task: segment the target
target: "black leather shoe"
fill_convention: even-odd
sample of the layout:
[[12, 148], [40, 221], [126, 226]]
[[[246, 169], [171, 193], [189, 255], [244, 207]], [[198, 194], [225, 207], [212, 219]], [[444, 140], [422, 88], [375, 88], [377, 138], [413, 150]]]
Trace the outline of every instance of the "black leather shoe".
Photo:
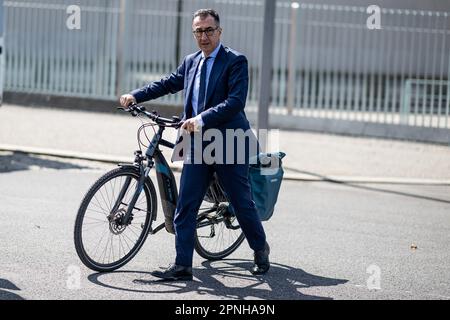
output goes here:
[[268, 271], [270, 267], [269, 256], [270, 252], [270, 248], [267, 242], [266, 241], [265, 247], [264, 249], [259, 251], [255, 251], [254, 256], [254, 265], [250, 270], [252, 274], [257, 275], [264, 274]]
[[180, 266], [175, 264], [170, 266], [164, 271], [155, 271], [151, 272], [152, 275], [158, 278], [160, 278], [167, 281], [171, 281], [184, 280], [184, 281], [191, 280], [193, 279], [192, 272], [192, 267], [190, 267]]

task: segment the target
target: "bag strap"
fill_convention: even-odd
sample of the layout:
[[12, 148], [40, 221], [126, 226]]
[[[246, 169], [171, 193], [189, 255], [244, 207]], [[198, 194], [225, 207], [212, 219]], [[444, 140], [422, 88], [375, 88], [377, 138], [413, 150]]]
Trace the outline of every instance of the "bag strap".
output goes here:
[[278, 163], [280, 167], [282, 163], [282, 159], [287, 155], [285, 153], [280, 151], [281, 152], [265, 153], [259, 153], [256, 157], [256, 164], [252, 166], [261, 167], [270, 167], [272, 163], [272, 162], [275, 158], [278, 162]]

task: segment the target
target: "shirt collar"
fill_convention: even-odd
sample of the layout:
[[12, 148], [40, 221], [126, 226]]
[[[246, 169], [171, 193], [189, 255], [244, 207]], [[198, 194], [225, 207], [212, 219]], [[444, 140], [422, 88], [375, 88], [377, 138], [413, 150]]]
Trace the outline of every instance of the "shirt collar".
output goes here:
[[[209, 56], [209, 58], [215, 59], [219, 51], [222, 46], [222, 44], [220, 41], [218, 45], [216, 48]], [[205, 56], [203, 52], [202, 53], [202, 59], [205, 59]]]

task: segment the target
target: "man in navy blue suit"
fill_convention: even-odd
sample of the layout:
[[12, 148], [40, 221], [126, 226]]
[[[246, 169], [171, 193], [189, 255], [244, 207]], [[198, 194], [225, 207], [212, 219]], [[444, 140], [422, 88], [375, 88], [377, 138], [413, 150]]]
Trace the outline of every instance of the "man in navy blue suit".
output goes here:
[[[248, 63], [245, 56], [221, 44], [220, 38], [222, 32], [218, 13], [211, 9], [201, 9], [194, 14], [192, 28], [200, 51], [186, 56], [178, 69], [167, 77], [124, 95], [120, 99], [121, 106], [127, 107], [132, 103], [139, 103], [158, 98], [164, 95], [184, 90], [184, 123], [182, 128], [191, 134], [200, 130], [216, 129], [225, 135], [226, 130], [251, 130], [244, 111], [248, 89]], [[208, 165], [204, 161], [191, 163], [184, 162], [180, 185], [180, 193], [174, 220], [176, 248], [176, 262], [164, 271], [151, 272], [154, 276], [167, 280], [192, 280], [192, 264], [195, 239], [196, 215], [215, 171], [235, 210], [238, 221], [250, 247], [254, 250], [254, 264], [250, 271], [254, 274], [265, 274], [270, 267], [269, 258], [270, 249], [266, 241], [265, 233], [252, 198], [248, 175], [249, 166], [247, 161], [230, 163], [221, 161]]]

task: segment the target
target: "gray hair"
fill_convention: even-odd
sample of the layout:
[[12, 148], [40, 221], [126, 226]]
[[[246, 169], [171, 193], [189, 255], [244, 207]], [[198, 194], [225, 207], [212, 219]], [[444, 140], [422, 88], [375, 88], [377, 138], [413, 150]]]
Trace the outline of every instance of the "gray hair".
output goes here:
[[197, 17], [201, 17], [199, 18], [204, 19], [208, 17], [208, 16], [212, 16], [214, 19], [217, 26], [220, 26], [220, 18], [218, 12], [212, 9], [200, 9], [195, 12], [193, 16], [193, 20]]

